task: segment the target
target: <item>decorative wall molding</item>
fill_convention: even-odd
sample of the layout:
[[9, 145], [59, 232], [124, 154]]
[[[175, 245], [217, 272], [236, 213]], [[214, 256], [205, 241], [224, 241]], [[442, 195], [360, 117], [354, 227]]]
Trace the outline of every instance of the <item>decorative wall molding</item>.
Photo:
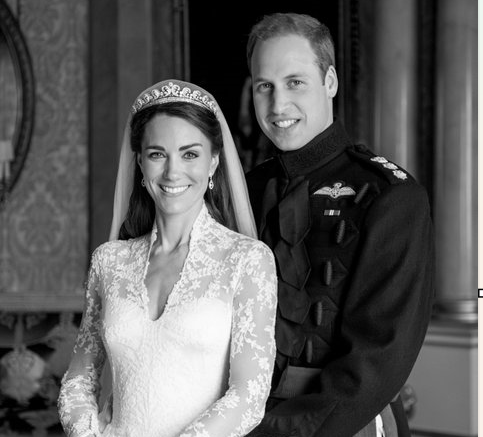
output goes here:
[[48, 295], [44, 295], [34, 292], [28, 293], [20, 293], [0, 294], [0, 307], [2, 311], [11, 312], [35, 313], [44, 311], [57, 312], [73, 311], [74, 312], [82, 312], [84, 303], [84, 296], [83, 292], [64, 294]]
[[[87, 109], [88, 87], [88, 0], [20, 0], [18, 22], [31, 55], [35, 82], [35, 119], [30, 148], [23, 170], [12, 192], [0, 210], [0, 296], [2, 308], [19, 306], [44, 308], [51, 303], [56, 308], [64, 308], [58, 295], [76, 295], [83, 286], [88, 266], [88, 136]], [[77, 305], [67, 300], [66, 307]]]

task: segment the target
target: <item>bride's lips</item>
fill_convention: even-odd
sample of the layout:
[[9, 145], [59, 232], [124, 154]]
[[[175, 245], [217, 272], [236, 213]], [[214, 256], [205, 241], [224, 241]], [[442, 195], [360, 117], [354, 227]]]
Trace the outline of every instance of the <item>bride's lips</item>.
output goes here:
[[159, 186], [163, 192], [170, 194], [178, 194], [182, 193], [188, 189], [189, 187], [189, 185], [177, 186], [175, 187], [163, 185], [159, 185]]

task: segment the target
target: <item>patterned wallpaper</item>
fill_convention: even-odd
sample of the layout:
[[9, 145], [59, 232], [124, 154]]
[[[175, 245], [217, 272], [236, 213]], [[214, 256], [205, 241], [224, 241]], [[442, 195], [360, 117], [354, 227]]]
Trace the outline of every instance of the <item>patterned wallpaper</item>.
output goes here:
[[23, 171], [6, 204], [0, 208], [0, 293], [38, 293], [42, 295], [81, 293], [88, 263], [88, 163], [87, 124], [88, 0], [17, 0], [16, 13], [31, 54], [36, 85], [36, 99], [35, 122], [30, 148]]

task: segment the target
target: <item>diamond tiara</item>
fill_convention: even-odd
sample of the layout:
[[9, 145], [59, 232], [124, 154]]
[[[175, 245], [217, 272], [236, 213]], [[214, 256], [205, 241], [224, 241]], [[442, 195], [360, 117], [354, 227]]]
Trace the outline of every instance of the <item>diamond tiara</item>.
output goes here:
[[217, 111], [216, 102], [207, 95], [202, 93], [198, 90], [192, 90], [186, 86], [182, 88], [178, 85], [170, 81], [168, 85], [164, 85], [159, 89], [155, 88], [137, 98], [132, 107], [132, 113], [134, 114], [140, 110], [153, 105], [180, 101], [195, 104], [202, 107], [205, 107], [216, 115]]

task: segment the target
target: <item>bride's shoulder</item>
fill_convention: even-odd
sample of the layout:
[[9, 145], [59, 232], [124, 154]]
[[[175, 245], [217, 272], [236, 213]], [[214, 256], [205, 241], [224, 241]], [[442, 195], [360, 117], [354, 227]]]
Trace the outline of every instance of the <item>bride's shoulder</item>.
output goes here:
[[134, 238], [127, 240], [116, 240], [108, 241], [98, 246], [94, 251], [92, 255], [93, 261], [97, 261], [104, 264], [121, 260], [121, 259], [130, 258], [137, 253], [143, 250], [146, 245], [147, 236], [142, 236], [140, 237]]
[[251, 256], [255, 253], [260, 253], [263, 255], [267, 255], [271, 256], [272, 252], [268, 246], [261, 241], [229, 229], [221, 225], [223, 232], [227, 237], [230, 242], [231, 250], [238, 253], [242, 256]]

